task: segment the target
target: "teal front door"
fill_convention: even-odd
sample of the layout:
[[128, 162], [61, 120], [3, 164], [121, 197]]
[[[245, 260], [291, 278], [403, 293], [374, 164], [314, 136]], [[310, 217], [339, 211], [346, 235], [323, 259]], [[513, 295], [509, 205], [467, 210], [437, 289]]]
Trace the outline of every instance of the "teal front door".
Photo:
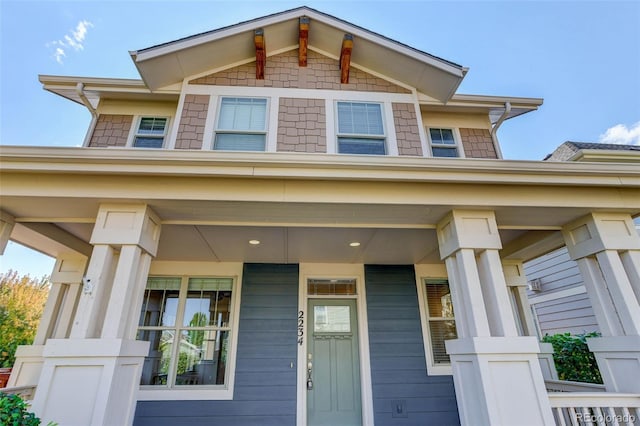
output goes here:
[[307, 404], [308, 426], [362, 426], [358, 335], [356, 299], [309, 299], [309, 312], [307, 359]]

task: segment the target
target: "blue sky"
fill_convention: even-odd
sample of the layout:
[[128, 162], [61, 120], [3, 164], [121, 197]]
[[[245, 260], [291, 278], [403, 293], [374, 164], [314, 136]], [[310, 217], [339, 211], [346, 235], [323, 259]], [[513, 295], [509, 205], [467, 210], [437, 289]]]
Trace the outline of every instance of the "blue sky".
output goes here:
[[[130, 78], [139, 78], [128, 52], [299, 6], [306, 5], [399, 41], [470, 68], [457, 93], [545, 98], [540, 110], [504, 123], [498, 134], [505, 159], [540, 160], [565, 140], [640, 144], [640, 2], [594, 1], [470, 1], [320, 1], [294, 2], [262, 1], [245, 2], [201, 1], [14, 1], [0, 0], [0, 145], [79, 146], [82, 142], [91, 117], [85, 108], [42, 90], [37, 74]], [[37, 276], [51, 272], [52, 261], [38, 261], [12, 243], [0, 260], [0, 273], [10, 268]]]

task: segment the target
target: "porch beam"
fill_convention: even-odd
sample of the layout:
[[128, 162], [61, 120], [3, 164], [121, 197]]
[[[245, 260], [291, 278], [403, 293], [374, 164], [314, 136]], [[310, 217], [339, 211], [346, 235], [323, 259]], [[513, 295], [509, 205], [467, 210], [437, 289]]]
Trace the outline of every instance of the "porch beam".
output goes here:
[[4, 254], [7, 245], [14, 227], [15, 222], [15, 218], [11, 215], [5, 212], [0, 210], [0, 255]]

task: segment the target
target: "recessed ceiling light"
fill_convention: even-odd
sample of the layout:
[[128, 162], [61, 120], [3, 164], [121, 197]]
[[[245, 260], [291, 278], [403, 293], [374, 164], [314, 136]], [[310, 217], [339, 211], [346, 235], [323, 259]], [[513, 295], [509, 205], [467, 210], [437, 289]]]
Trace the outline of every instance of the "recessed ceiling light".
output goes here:
[[260, 241], [258, 240], [252, 239], [254, 240], [249, 240], [249, 244], [254, 245], [259, 245], [260, 243]]
[[353, 241], [355, 242], [351, 242], [350, 241], [349, 246], [354, 247], [358, 247], [362, 244], [359, 242]]

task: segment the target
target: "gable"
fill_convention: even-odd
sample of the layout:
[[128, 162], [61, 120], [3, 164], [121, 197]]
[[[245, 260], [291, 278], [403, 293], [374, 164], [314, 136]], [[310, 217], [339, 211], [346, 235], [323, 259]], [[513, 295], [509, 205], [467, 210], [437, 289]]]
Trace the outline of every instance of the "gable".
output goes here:
[[340, 84], [340, 71], [338, 61], [310, 50], [307, 56], [307, 67], [299, 67], [298, 62], [298, 55], [297, 50], [292, 50], [267, 58], [263, 80], [256, 79], [256, 61], [189, 81], [190, 84], [205, 85], [238, 86], [313, 89], [367, 91], [410, 94], [410, 90], [353, 67], [350, 72], [349, 83], [345, 84]]

